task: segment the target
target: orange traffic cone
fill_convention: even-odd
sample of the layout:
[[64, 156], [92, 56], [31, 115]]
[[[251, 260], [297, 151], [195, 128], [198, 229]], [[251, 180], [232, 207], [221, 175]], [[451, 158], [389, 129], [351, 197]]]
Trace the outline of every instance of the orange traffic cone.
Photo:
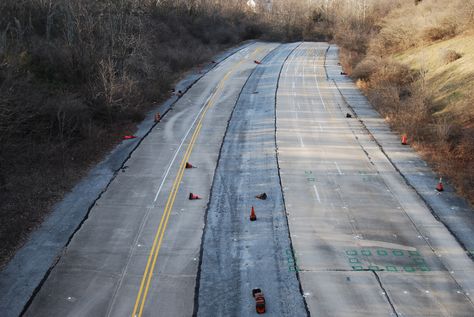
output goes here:
[[154, 120], [156, 124], [157, 123], [160, 122], [161, 118], [161, 117], [160, 113], [156, 113], [155, 116]]
[[254, 207], [252, 205], [250, 217], [250, 221], [256, 221], [257, 219]]
[[444, 187], [442, 182], [442, 178], [440, 178], [438, 183], [436, 187], [436, 189], [439, 193], [440, 192], [444, 191]]
[[262, 63], [260, 61], [256, 60], [255, 59], [254, 63], [259, 65]]
[[407, 141], [407, 136], [405, 135], [403, 135], [401, 139], [401, 144], [403, 145], [407, 145], [408, 144]]
[[188, 162], [187, 161], [185, 168], [188, 169], [195, 168], [195, 166], [194, 166]]
[[190, 193], [189, 196], [189, 200], [196, 200], [201, 199], [201, 197], [192, 193]]

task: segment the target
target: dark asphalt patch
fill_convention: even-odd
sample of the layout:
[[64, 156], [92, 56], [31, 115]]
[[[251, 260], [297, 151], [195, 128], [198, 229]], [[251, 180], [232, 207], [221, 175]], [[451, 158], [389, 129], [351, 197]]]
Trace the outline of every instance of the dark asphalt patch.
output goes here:
[[[244, 87], [229, 124], [216, 171], [208, 210], [204, 235], [197, 302], [197, 316], [256, 316], [254, 300], [251, 289], [260, 288], [265, 295], [268, 316], [308, 316], [295, 269], [289, 270], [288, 252], [291, 246], [279, 176], [276, 156], [275, 131], [275, 93], [282, 64], [297, 44], [290, 44], [281, 46], [268, 55], [254, 71]], [[253, 205], [258, 221], [250, 222], [249, 217]], [[259, 200], [255, 196], [263, 192], [267, 194], [267, 200]]]

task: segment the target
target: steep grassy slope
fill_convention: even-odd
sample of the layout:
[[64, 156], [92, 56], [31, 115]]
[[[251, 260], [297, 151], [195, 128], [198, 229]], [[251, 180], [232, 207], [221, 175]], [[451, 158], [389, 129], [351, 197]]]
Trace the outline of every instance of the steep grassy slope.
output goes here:
[[395, 56], [398, 61], [421, 73], [425, 73], [425, 83], [432, 98], [433, 112], [434, 116], [450, 116], [455, 117], [457, 122], [461, 124], [470, 124], [474, 118], [474, 107], [471, 100], [474, 96], [474, 35], [462, 35], [451, 39], [434, 43], [426, 46], [409, 50]]
[[367, 95], [371, 102], [387, 119], [391, 126], [401, 134], [408, 134], [411, 143], [432, 165], [439, 175], [450, 181], [459, 193], [474, 203], [474, 109], [472, 101], [474, 97], [474, 0], [455, 0], [448, 2], [437, 0], [424, 0], [416, 5], [411, 1], [402, 1], [380, 21], [372, 26], [372, 36], [362, 45], [366, 48], [362, 58], [354, 59], [351, 47], [345, 47], [349, 52], [342, 61], [347, 63], [348, 71]]

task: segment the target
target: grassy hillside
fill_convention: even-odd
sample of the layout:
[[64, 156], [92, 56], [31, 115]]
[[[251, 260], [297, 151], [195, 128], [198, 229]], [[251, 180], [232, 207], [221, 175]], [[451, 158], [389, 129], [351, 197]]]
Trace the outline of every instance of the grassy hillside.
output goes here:
[[437, 0], [424, 0], [415, 2], [411, 1], [402, 1], [381, 20], [371, 27], [373, 35], [362, 44], [367, 48], [363, 53], [363, 57], [355, 60], [350, 53], [355, 48], [345, 47], [344, 61], [348, 70], [364, 91], [374, 106], [383, 114], [394, 129], [409, 136], [414, 147], [418, 150], [440, 175], [451, 182], [459, 193], [474, 203], [474, 107], [472, 101], [474, 97], [474, 0], [456, 0], [448, 2]]
[[425, 73], [425, 79], [427, 88], [432, 98], [433, 116], [446, 116], [455, 117], [457, 122], [461, 124], [471, 123], [474, 118], [474, 105], [470, 102], [474, 97], [474, 35], [470, 34], [466, 34], [447, 40], [428, 44], [423, 47], [414, 48], [395, 55], [395, 59], [408, 66], [412, 69], [419, 72]]

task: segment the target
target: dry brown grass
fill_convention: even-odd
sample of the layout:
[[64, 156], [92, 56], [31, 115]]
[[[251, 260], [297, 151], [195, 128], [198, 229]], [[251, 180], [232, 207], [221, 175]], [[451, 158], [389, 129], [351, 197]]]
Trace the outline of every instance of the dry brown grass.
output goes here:
[[[401, 133], [407, 133], [414, 141], [415, 146], [433, 166], [438, 173], [452, 182], [459, 193], [474, 203], [474, 111], [472, 107], [472, 98], [474, 69], [471, 59], [473, 50], [471, 33], [474, 26], [474, 0], [460, 0], [448, 2], [433, 0], [425, 0], [416, 5], [411, 1], [403, 1], [386, 16], [372, 25], [372, 38], [365, 37], [366, 42], [357, 48], [345, 47], [342, 51], [342, 59], [347, 69], [357, 81], [359, 87], [364, 90], [371, 102], [388, 121], [393, 128]], [[354, 60], [353, 51], [359, 57]], [[347, 39], [340, 44], [348, 45]]]
[[445, 63], [448, 64], [453, 62], [461, 58], [462, 56], [463, 55], [454, 50], [450, 49], [446, 51], [443, 58]]

